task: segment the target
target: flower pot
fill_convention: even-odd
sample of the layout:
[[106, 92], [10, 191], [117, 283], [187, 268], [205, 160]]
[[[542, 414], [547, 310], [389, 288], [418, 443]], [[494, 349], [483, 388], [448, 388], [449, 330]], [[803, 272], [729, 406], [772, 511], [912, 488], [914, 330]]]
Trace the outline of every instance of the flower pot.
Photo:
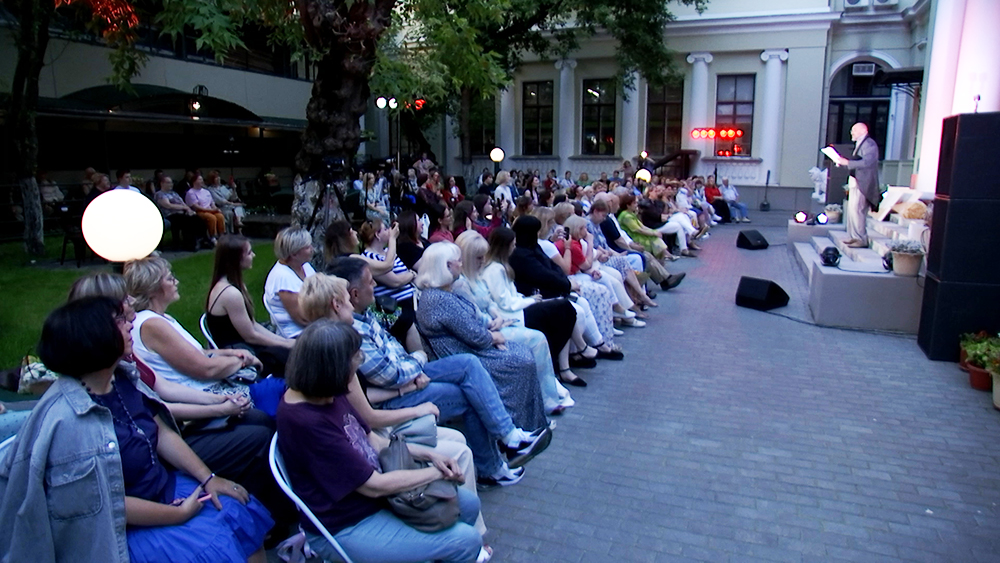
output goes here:
[[967, 353], [963, 346], [963, 348], [960, 348], [960, 359], [958, 364], [960, 369], [964, 371], [968, 371], [967, 358]]
[[995, 409], [1000, 410], [1000, 382], [996, 381], [1000, 374], [991, 373], [993, 381], [993, 404]]
[[833, 224], [840, 223], [842, 217], [841, 212], [831, 211], [826, 213], [828, 220], [828, 224]]
[[914, 277], [918, 274], [923, 258], [923, 254], [912, 254], [896, 252], [892, 252], [893, 262], [893, 271], [895, 275], [900, 276]]
[[967, 364], [970, 386], [975, 389], [985, 391], [989, 391], [997, 386], [993, 386], [993, 378], [987, 370], [970, 364]]

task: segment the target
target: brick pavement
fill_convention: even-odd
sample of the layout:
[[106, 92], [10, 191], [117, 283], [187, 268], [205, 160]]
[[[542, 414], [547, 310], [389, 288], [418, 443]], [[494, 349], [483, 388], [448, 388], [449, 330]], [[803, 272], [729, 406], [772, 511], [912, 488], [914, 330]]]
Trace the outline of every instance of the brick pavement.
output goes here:
[[678, 289], [661, 295], [646, 329], [630, 329], [620, 341], [628, 355], [623, 363], [603, 362], [594, 370], [579, 370], [591, 386], [572, 390], [579, 405], [560, 418], [551, 447], [528, 465], [526, 478], [516, 486], [483, 493], [484, 512], [496, 561], [999, 561], [1000, 447], [991, 435], [1000, 435], [1000, 414], [991, 407], [990, 394], [972, 390], [955, 364], [927, 361], [913, 338], [825, 329], [734, 306], [734, 294], [741, 274], [775, 279], [791, 296], [791, 303], [779, 312], [807, 320], [806, 283], [783, 245], [760, 251], [737, 250], [734, 243], [739, 228], [759, 228], [772, 244], [784, 242], [786, 212], [753, 213], [753, 225], [716, 227], [700, 258], [673, 263], [689, 277]]

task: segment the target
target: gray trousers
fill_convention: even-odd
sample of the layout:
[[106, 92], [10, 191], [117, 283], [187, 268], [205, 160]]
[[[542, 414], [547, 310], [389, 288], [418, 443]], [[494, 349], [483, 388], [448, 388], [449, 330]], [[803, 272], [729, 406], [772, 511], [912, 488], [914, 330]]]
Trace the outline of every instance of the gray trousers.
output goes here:
[[847, 222], [846, 228], [849, 238], [857, 240], [866, 245], [868, 244], [867, 229], [866, 221], [869, 207], [867, 200], [857, 187], [855, 182], [852, 181], [849, 190], [849, 197], [847, 209], [845, 215]]

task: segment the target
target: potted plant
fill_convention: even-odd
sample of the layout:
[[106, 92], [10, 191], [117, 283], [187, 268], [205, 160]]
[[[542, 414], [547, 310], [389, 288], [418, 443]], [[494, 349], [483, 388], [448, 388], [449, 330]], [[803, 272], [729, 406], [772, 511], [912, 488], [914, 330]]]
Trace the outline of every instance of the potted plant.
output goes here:
[[983, 342], [987, 343], [986, 349], [984, 353], [986, 368], [991, 377], [993, 385], [992, 384], [993, 394], [992, 396], [994, 409], [1000, 410], [1000, 384], [997, 380], [1000, 376], [1000, 337], [993, 337]]
[[987, 337], [968, 341], [965, 345], [966, 357], [966, 367], [969, 374], [970, 385], [975, 389], [987, 391], [995, 387], [993, 377], [987, 370], [992, 357], [1000, 355], [1000, 338], [994, 337]]
[[902, 239], [891, 241], [888, 246], [889, 250], [892, 254], [892, 267], [895, 275], [913, 277], [918, 274], [923, 259], [924, 253], [923, 245], [917, 240]]
[[824, 211], [828, 218], [828, 223], [839, 223], [841, 220], [843, 212], [842, 204], [833, 203], [825, 206]]
[[964, 333], [959, 336], [960, 346], [959, 368], [964, 371], [968, 371], [967, 366], [967, 347], [972, 344], [986, 339], [990, 337], [990, 334], [985, 331], [980, 331], [973, 333]]

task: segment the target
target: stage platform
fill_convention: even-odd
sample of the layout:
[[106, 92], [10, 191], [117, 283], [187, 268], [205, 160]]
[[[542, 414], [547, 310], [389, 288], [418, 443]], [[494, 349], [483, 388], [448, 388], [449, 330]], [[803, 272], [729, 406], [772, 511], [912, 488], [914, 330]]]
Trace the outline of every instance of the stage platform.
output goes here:
[[[923, 277], [902, 277], [884, 269], [881, 259], [891, 240], [906, 237], [909, 226], [895, 221], [878, 221], [869, 217], [868, 224], [869, 248], [850, 248], [843, 243], [848, 237], [842, 224], [811, 226], [788, 221], [788, 247], [808, 282], [809, 290], [808, 304], [815, 323], [828, 326], [894, 331], [915, 334], [918, 329], [923, 288]], [[820, 253], [830, 246], [838, 248], [842, 256], [839, 267], [823, 266]]]

